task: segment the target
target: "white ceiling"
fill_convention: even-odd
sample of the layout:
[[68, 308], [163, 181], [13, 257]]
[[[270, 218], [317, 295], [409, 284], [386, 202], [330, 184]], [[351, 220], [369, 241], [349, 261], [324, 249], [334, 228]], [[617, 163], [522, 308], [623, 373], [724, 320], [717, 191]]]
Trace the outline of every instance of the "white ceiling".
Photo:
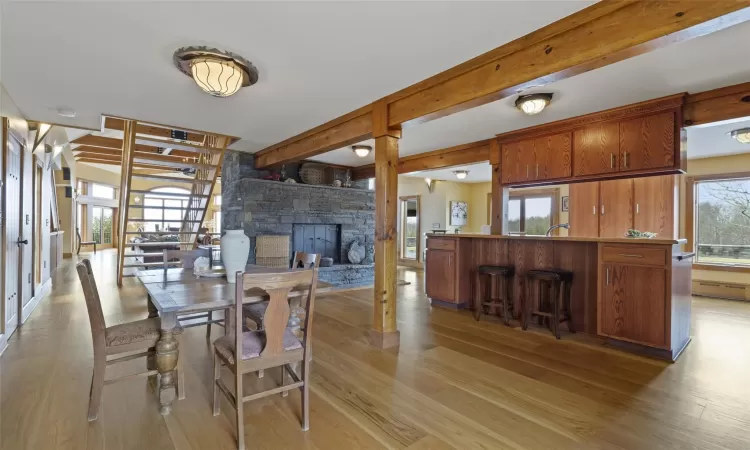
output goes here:
[[708, 126], [698, 126], [688, 128], [688, 153], [690, 158], [703, 158], [715, 156], [720, 156], [744, 153], [750, 152], [750, 144], [743, 144], [732, 138], [729, 134], [731, 131], [743, 128], [750, 128], [750, 120], [740, 120]]
[[[472, 183], [484, 182], [491, 181], [492, 172], [490, 164], [487, 162], [474, 164], [457, 166], [446, 169], [441, 169], [420, 171], [404, 174], [406, 176], [424, 178], [430, 178], [434, 180], [439, 180]], [[457, 170], [466, 170], [470, 172], [464, 180], [458, 180], [453, 172]]]
[[[233, 147], [253, 152], [325, 122], [528, 33], [587, 6], [591, 1], [432, 2], [159, 2], [2, 2], [2, 82], [24, 115], [30, 119], [99, 128], [102, 113], [234, 135], [243, 139]], [[172, 52], [185, 45], [208, 45], [236, 52], [253, 62], [260, 72], [259, 83], [229, 98], [219, 99], [206, 95], [172, 65]], [[60, 106], [77, 111], [75, 119], [64, 119], [55, 112]]]
[[[515, 98], [508, 98], [406, 129], [399, 143], [399, 152], [402, 157], [493, 137], [496, 134], [659, 97], [682, 92], [698, 92], [750, 81], [750, 58], [740, 56], [737, 49], [740, 42], [750, 42], [750, 23], [744, 23], [716, 33], [678, 44], [570, 78], [529, 92], [554, 92], [554, 97], [550, 106], [537, 116], [524, 116], [513, 105]], [[734, 152], [732, 140], [712, 139], [713, 145], [697, 147], [690, 144], [690, 139], [702, 131], [689, 130], [688, 156], [703, 157]], [[346, 147], [313, 158], [319, 161], [355, 165], [374, 163], [374, 157], [358, 158]]]

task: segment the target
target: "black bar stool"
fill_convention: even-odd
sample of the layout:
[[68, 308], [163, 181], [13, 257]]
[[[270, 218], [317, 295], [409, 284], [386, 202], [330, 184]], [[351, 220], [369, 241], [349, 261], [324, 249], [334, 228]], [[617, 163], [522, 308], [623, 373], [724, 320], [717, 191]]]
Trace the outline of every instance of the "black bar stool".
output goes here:
[[[513, 302], [512, 292], [513, 278], [515, 270], [513, 266], [480, 265], [475, 273], [474, 319], [479, 320], [485, 307], [489, 308], [491, 314], [497, 314], [497, 307], [501, 308], [503, 312], [503, 320], [506, 325], [510, 325], [511, 314]], [[488, 300], [482, 282], [486, 278], [490, 285]], [[491, 289], [496, 285], [498, 289]]]
[[[572, 322], [570, 289], [573, 276], [572, 272], [556, 269], [538, 269], [528, 271], [526, 275], [526, 292], [522, 299], [523, 310], [522, 329], [526, 331], [530, 319], [536, 315], [541, 326], [546, 319], [550, 324], [550, 328], [556, 338], [560, 340], [560, 333], [559, 326], [561, 322], [567, 322], [569, 332], [575, 333]], [[535, 300], [530, 298], [533, 285], [537, 285], [537, 295]]]

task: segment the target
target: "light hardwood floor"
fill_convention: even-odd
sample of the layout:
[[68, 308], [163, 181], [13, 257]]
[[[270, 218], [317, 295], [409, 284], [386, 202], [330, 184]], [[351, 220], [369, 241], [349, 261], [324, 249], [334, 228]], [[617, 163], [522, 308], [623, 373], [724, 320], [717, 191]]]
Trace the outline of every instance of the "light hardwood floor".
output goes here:
[[[421, 272], [403, 270], [399, 276], [413, 284], [399, 287], [400, 350], [379, 351], [367, 345], [372, 293], [368, 290], [319, 298], [316, 303], [311, 393], [311, 428], [307, 433], [300, 431], [298, 391], [245, 404], [246, 441], [249, 449], [378, 449], [382, 448], [415, 449], [750, 449], [750, 304], [695, 298], [693, 340], [679, 361], [673, 365], [626, 354], [567, 335], [559, 343], [546, 330], [524, 332], [504, 327], [496, 320], [474, 321], [469, 314], [430, 308], [422, 292]], [[17, 330], [0, 361], [0, 446], [3, 450], [46, 449], [233, 449], [235, 429], [229, 404], [223, 403], [221, 417], [211, 417], [211, 354], [202, 328], [187, 329], [182, 355], [186, 358], [187, 399], [175, 402], [172, 416], [162, 417], [147, 379], [105, 386], [99, 421], [89, 425], [86, 419], [88, 392], [93, 362], [90, 333], [85, 305], [72, 260], [67, 260], [54, 274], [52, 295], [43, 300], [26, 324]], [[116, 290], [113, 251], [100, 251], [92, 260], [108, 324], [147, 317], [143, 291], [134, 279], [127, 279], [124, 289]], [[271, 382], [277, 375], [271, 371], [263, 379], [247, 376], [248, 386]], [[135, 371], [139, 360], [123, 370]]]

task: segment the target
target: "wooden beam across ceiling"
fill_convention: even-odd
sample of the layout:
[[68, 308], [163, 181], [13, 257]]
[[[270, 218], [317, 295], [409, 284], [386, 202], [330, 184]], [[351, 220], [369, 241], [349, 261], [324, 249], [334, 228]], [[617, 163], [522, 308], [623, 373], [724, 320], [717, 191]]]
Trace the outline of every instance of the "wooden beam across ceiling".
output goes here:
[[685, 103], [683, 114], [685, 126], [698, 125], [735, 119], [750, 117], [750, 82], [693, 94], [687, 96]]
[[[425, 170], [431, 170], [455, 166], [479, 163], [490, 160], [490, 139], [470, 143], [410, 156], [404, 157], [399, 159], [397, 169], [398, 173], [402, 174]], [[356, 180], [368, 178], [373, 178], [375, 174], [374, 164], [357, 167], [352, 170], [352, 179]]]
[[[386, 97], [389, 126], [407, 126], [441, 117], [514, 95], [527, 88], [542, 86], [673, 44], [715, 32], [750, 19], [750, 0], [730, 1], [710, 1], [678, 0], [666, 2], [623, 0], [597, 3], [538, 30]], [[372, 136], [372, 119], [368, 113], [372, 106], [367, 106], [256, 153], [256, 166], [261, 168], [314, 156], [355, 142]]]
[[[74, 144], [111, 149], [122, 151], [122, 139], [91, 135], [87, 135], [78, 138], [70, 142], [70, 144]], [[135, 146], [137, 151], [152, 152], [157, 152], [158, 148], [157, 146], [152, 146], [139, 144]]]

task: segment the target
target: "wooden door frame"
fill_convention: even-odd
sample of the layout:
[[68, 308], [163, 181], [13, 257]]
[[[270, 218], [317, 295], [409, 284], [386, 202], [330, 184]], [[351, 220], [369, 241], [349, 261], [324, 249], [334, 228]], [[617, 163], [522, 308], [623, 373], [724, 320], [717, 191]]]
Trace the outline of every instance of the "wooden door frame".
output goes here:
[[[415, 267], [422, 267], [423, 262], [420, 255], [421, 247], [421, 206], [420, 195], [399, 196], [399, 207], [401, 210], [400, 231], [398, 250], [398, 264]], [[412, 259], [403, 258], [406, 235], [405, 234], [405, 210], [403, 207], [408, 200], [416, 200], [417, 210], [417, 228], [416, 251], [416, 258], [412, 260]]]

